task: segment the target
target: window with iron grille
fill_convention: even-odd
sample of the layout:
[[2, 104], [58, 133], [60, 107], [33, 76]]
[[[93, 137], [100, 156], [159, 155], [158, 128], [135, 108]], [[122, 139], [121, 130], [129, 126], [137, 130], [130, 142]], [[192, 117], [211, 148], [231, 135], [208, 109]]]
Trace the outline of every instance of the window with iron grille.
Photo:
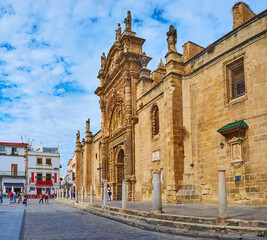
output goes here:
[[244, 63], [243, 58], [241, 58], [226, 66], [228, 67], [227, 68], [227, 83], [228, 101], [237, 98], [245, 94], [246, 90], [245, 85]]

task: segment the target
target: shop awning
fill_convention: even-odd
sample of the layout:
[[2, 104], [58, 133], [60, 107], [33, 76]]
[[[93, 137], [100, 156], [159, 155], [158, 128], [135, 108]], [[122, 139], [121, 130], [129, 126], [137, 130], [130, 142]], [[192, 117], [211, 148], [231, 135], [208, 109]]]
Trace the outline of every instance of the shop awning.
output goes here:
[[24, 184], [22, 183], [4, 183], [4, 186], [7, 188], [12, 188], [12, 186], [15, 188], [19, 188], [24, 187]]

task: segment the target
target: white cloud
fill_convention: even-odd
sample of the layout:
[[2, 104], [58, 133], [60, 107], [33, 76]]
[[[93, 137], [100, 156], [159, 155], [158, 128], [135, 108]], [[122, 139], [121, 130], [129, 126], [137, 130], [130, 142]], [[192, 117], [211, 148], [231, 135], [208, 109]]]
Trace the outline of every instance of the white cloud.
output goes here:
[[[74, 150], [75, 144], [75, 135], [78, 128], [84, 136], [86, 119], [91, 118], [92, 133], [96, 133], [100, 128], [101, 119], [99, 105], [99, 98], [93, 94], [99, 83], [97, 76], [100, 66], [100, 57], [103, 51], [107, 54], [115, 39], [115, 31], [119, 21], [124, 29], [124, 19], [127, 14], [127, 10], [131, 10], [133, 21], [133, 29], [138, 36], [146, 39], [143, 50], [153, 58], [148, 67], [152, 70], [156, 68], [161, 57], [163, 60], [167, 50], [166, 35], [170, 24], [177, 26], [178, 38], [177, 49], [182, 53], [182, 45], [189, 40], [205, 47], [232, 29], [232, 23], [231, 8], [236, 1], [230, 0], [216, 2], [209, 0], [205, 1], [197, 0], [180, 1], [162, 0], [146, 0], [142, 1], [130, 0], [126, 1], [70, 0], [41, 0], [37, 1], [31, 0], [18, 1], [14, 0], [1, 0], [0, 5], [0, 43], [10, 43], [15, 49], [11, 51], [0, 47], [0, 141], [20, 141], [20, 137], [26, 134], [31, 138], [35, 139], [35, 144], [41, 143], [48, 146], [57, 146], [60, 140], [64, 142], [61, 148], [61, 161], [65, 167]], [[265, 4], [264, 0], [255, 1], [249, 0], [247, 2], [256, 13], [263, 11]], [[154, 11], [160, 15], [152, 17]]]

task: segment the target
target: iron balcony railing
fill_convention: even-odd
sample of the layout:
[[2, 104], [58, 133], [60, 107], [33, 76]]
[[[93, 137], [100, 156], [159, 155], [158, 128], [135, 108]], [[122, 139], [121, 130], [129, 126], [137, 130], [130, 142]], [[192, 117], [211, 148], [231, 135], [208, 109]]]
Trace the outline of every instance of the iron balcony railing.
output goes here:
[[26, 176], [25, 171], [6, 171], [0, 170], [0, 176], [5, 176], [20, 177], [24, 177]]

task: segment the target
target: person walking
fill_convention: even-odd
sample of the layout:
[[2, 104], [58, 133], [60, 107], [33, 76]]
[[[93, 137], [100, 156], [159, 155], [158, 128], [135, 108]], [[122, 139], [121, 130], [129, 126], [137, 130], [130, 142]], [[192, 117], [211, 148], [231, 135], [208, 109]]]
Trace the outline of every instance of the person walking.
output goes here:
[[12, 191], [11, 190], [9, 194], [10, 200], [10, 204], [13, 203], [13, 199], [14, 195]]
[[107, 194], [108, 192], [107, 200], [111, 201], [111, 197], [112, 193], [111, 194], [111, 189], [110, 185], [107, 185]]
[[17, 194], [17, 199], [19, 201], [17, 201], [19, 205], [21, 199], [21, 195], [19, 191]]
[[0, 203], [3, 203], [3, 194], [1, 190], [0, 191]]
[[49, 196], [47, 191], [45, 194], [45, 203], [48, 203], [48, 200]]
[[13, 193], [14, 203], [16, 203], [16, 199], [17, 195], [16, 197], [16, 192], [14, 191]]
[[39, 204], [41, 201], [43, 205], [43, 195], [44, 194], [40, 193], [39, 198]]

